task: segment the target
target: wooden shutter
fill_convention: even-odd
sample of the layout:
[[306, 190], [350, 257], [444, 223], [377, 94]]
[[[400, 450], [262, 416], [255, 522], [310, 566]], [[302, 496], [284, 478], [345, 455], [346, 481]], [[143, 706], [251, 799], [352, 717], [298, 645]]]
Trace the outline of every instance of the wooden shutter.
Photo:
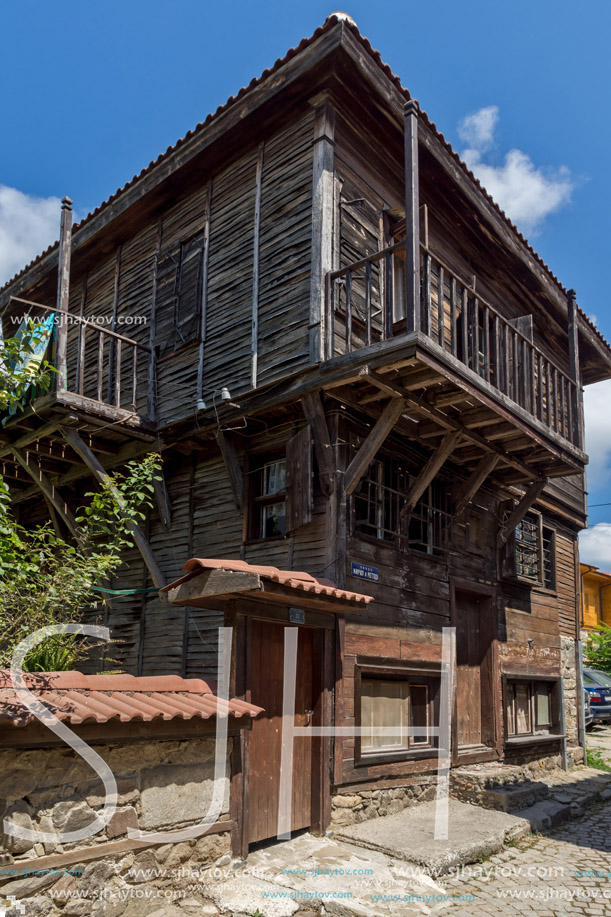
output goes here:
[[286, 531], [290, 533], [311, 522], [313, 497], [312, 492], [312, 438], [310, 426], [308, 425], [287, 442], [286, 453]]

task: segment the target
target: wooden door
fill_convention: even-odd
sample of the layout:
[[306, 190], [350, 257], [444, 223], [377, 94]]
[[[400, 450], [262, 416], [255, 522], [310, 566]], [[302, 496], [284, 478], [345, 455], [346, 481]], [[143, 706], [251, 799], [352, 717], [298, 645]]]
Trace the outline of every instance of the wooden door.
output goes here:
[[[254, 720], [250, 735], [248, 789], [248, 838], [250, 843], [276, 836], [279, 804], [279, 783], [280, 779], [284, 644], [284, 625], [252, 619], [249, 670], [252, 702], [266, 711]], [[291, 830], [296, 831], [312, 824], [312, 756], [314, 743], [307, 736], [294, 739], [294, 760], [292, 790], [292, 815]], [[307, 712], [315, 707], [313, 679], [313, 632], [307, 628], [299, 628], [296, 687], [295, 726], [306, 726], [309, 720]]]
[[484, 658], [484, 629], [481, 618], [482, 605], [487, 606], [475, 594], [457, 592], [455, 612], [456, 636], [456, 731], [458, 748], [482, 745], [482, 665]]

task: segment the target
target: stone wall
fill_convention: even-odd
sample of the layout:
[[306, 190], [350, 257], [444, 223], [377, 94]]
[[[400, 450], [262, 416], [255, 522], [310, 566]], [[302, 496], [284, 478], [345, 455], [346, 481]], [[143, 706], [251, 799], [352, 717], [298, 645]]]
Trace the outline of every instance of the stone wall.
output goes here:
[[[212, 797], [215, 738], [207, 737], [183, 741], [149, 741], [130, 744], [99, 746], [95, 749], [111, 768], [117, 781], [118, 799], [116, 811], [104, 830], [90, 838], [64, 845], [57, 842], [40, 842], [0, 834], [0, 853], [15, 860], [56, 854], [126, 837], [128, 827], [150, 831], [154, 829], [177, 828], [198, 823], [206, 814]], [[88, 825], [104, 804], [105, 794], [102, 782], [85, 761], [68, 747], [26, 750], [11, 749], [0, 752], [0, 811], [4, 817], [23, 827], [52, 833], [72, 831]], [[225, 779], [223, 813], [229, 812], [229, 771], [227, 767]]]
[[332, 795], [331, 828], [357, 824], [363, 821], [382, 816], [394, 814], [412, 805], [434, 799], [436, 794], [436, 778], [428, 775], [419, 776], [420, 782], [414, 782], [409, 785], [390, 788], [360, 790], [356, 788], [349, 793], [343, 792]]
[[[122, 914], [146, 917], [162, 907], [177, 905], [196, 881], [202, 867], [230, 861], [230, 830], [179, 843], [137, 843], [127, 837], [128, 826], [148, 831], [176, 830], [199, 823], [208, 812], [213, 789], [215, 737], [205, 737], [181, 741], [150, 741], [94, 747], [114, 772], [118, 791], [117, 809], [106, 827], [95, 836], [71, 843], [43, 842], [0, 834], [0, 913], [8, 895], [28, 901], [28, 917], [63, 915], [67, 917], [117, 917]], [[83, 759], [67, 747], [25, 750], [13, 749], [0, 751], [0, 816], [25, 828], [54, 833], [74, 830], [88, 825], [105, 804], [103, 784]], [[221, 821], [229, 821], [229, 765], [227, 761]], [[201, 893], [196, 895], [201, 914], [219, 912]]]
[[[565, 707], [565, 725], [568, 745], [579, 745], [577, 710], [577, 695], [576, 643], [572, 637], [561, 636], [561, 672], [563, 679]], [[584, 705], [580, 698], [579, 703]]]

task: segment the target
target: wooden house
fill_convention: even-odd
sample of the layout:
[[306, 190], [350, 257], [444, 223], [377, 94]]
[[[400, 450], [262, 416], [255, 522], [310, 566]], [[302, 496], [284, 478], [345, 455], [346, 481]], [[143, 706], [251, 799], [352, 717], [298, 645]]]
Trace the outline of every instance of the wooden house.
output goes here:
[[611, 574], [600, 570], [597, 566], [580, 562], [581, 588], [581, 609], [580, 622], [582, 639], [585, 639], [601, 625], [607, 626], [611, 625], [611, 597], [609, 591], [611, 584]]
[[[452, 763], [552, 761], [578, 745], [578, 531], [585, 525], [582, 386], [611, 377], [611, 349], [565, 288], [500, 210], [348, 16], [330, 19], [70, 230], [70, 201], [64, 204], [61, 239], [0, 290], [4, 320], [23, 312], [58, 315], [53, 355], [60, 373], [55, 387], [3, 422], [0, 444], [4, 472], [21, 520], [51, 518], [65, 532], [92, 480], [153, 449], [164, 456], [164, 479], [157, 488], [155, 508], [96, 614], [113, 632], [108, 657], [134, 675], [215, 676], [218, 626], [230, 623], [235, 633], [232, 693], [267, 709], [234, 751], [234, 850], [276, 833], [260, 814], [275, 791], [276, 757], [262, 758], [278, 729], [277, 699], [282, 683], [282, 626], [298, 627], [304, 659], [300, 716], [313, 723], [419, 726], [437, 720], [443, 627], [457, 628]], [[314, 742], [300, 753], [301, 826], [328, 827], [335, 797], [344, 797], [341, 819], [361, 818], [360, 797], [404, 789], [406, 801], [424, 794], [436, 765], [435, 740], [404, 735]], [[156, 591], [176, 581], [189, 558], [226, 560], [220, 571], [200, 563], [198, 575], [171, 589], [171, 603]], [[300, 571], [289, 583], [271, 571]]]

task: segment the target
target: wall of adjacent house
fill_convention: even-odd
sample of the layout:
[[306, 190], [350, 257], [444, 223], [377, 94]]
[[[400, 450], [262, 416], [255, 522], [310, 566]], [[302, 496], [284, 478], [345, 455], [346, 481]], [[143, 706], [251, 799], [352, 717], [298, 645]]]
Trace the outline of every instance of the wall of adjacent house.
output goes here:
[[[136, 888], [150, 887], [152, 900], [159, 894], [159, 906], [169, 903], [163, 896], [168, 878], [180, 863], [196, 876], [198, 868], [229, 854], [229, 759], [224, 784], [224, 798], [219, 822], [228, 822], [226, 831], [171, 844], [161, 838], [138, 845], [128, 840], [128, 827], [148, 832], [169, 832], [197, 824], [207, 815], [212, 798], [215, 740], [213, 735], [178, 741], [157, 741], [152, 733], [150, 740], [126, 744], [95, 744], [95, 749], [116, 775], [118, 795], [116, 811], [104, 829], [92, 837], [68, 843], [21, 838], [0, 833], [0, 897], [11, 895], [26, 901], [34, 897], [32, 913], [54, 915], [62, 909], [85, 916], [99, 914], [100, 893], [106, 889], [107, 899], [139, 897]], [[65, 746], [58, 748], [6, 748], [0, 752], [1, 809], [3, 817], [22, 828], [54, 834], [85, 828], [104, 807], [105, 794], [102, 782], [73, 750]], [[187, 883], [174, 881], [177, 890]]]

